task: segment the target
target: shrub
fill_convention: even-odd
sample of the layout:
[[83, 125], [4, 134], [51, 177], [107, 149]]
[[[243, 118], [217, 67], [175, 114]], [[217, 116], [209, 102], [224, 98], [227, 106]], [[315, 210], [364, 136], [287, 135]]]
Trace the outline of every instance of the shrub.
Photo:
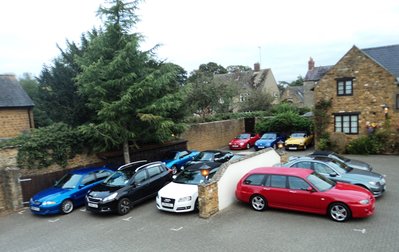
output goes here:
[[346, 148], [347, 142], [346, 136], [344, 133], [340, 132], [335, 132], [333, 133], [332, 133], [329, 139], [330, 146], [330, 150], [331, 150], [338, 153], [344, 153]]
[[276, 116], [259, 120], [256, 125], [256, 131], [259, 132], [271, 132], [269, 131], [279, 132], [283, 134], [288, 134], [294, 131], [307, 131], [305, 132], [311, 131], [312, 122], [310, 119], [303, 117], [296, 113], [291, 111], [287, 111], [276, 115]]

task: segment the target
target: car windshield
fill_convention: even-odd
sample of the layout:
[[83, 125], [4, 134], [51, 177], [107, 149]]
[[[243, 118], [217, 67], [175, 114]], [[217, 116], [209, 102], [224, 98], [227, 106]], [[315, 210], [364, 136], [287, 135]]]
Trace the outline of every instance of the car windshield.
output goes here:
[[349, 162], [350, 160], [351, 159], [347, 158], [335, 153], [332, 153], [334, 154], [330, 154], [340, 160], [342, 162]]
[[168, 152], [164, 155], [164, 159], [167, 160], [172, 160], [177, 159], [179, 155], [178, 156], [178, 152], [174, 151], [172, 152]]
[[265, 133], [267, 134], [262, 134], [264, 135], [260, 138], [263, 139], [275, 139], [276, 138], [276, 134], [270, 133]]
[[116, 186], [114, 187], [121, 186], [125, 186], [128, 182], [131, 177], [131, 174], [129, 174], [125, 171], [123, 170], [121, 171], [117, 171], [104, 180], [103, 184], [105, 184], [108, 186]]
[[192, 160], [197, 161], [212, 161], [214, 156], [214, 153], [208, 152], [201, 152]]
[[305, 133], [293, 133], [289, 136], [292, 138], [304, 138], [305, 137]]
[[333, 181], [315, 172], [314, 172], [307, 177], [307, 180], [319, 191], [326, 191], [332, 188], [336, 183]]
[[236, 139], [246, 139], [250, 138], [250, 134], [241, 134], [237, 136]]
[[[185, 170], [181, 172], [174, 180], [175, 183], [184, 184], [198, 185], [204, 181], [204, 177], [202, 175], [200, 170]], [[216, 169], [209, 174], [208, 179], [211, 179], [216, 172]]]
[[334, 159], [331, 159], [328, 163], [334, 167], [335, 169], [341, 173], [346, 173], [351, 171], [353, 169], [349, 167], [349, 166], [342, 162]]
[[60, 180], [56, 182], [55, 187], [57, 187], [65, 189], [72, 189], [77, 187], [82, 177], [82, 175], [78, 174], [65, 174]]

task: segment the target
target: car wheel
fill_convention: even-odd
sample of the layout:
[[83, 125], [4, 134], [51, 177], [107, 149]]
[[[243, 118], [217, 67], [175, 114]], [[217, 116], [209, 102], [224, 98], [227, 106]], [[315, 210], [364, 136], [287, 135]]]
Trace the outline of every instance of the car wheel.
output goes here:
[[130, 209], [131, 208], [129, 199], [125, 198], [121, 198], [123, 199], [119, 200], [117, 207], [118, 214], [120, 215], [124, 215], [128, 213], [129, 213]]
[[194, 210], [195, 212], [199, 212], [199, 205], [198, 198], [197, 198], [194, 205]]
[[171, 169], [172, 169], [172, 174], [175, 175], [178, 173], [178, 169], [174, 164]]
[[343, 222], [349, 219], [351, 215], [349, 208], [344, 204], [340, 203], [333, 203], [329, 208], [329, 214], [331, 219], [338, 222]]
[[250, 147], [251, 147], [249, 143], [246, 145], [246, 149], [250, 149]]
[[304, 148], [305, 151], [307, 149], [307, 145], [305, 143]]
[[267, 207], [267, 202], [264, 197], [263, 197], [259, 195], [254, 195], [253, 197], [252, 195], [250, 202], [251, 202], [251, 206], [254, 210], [258, 211], [262, 211], [266, 209]]
[[73, 202], [72, 201], [67, 199], [68, 200], [64, 200], [61, 205], [61, 210], [63, 214], [68, 214], [72, 212], [74, 208]]

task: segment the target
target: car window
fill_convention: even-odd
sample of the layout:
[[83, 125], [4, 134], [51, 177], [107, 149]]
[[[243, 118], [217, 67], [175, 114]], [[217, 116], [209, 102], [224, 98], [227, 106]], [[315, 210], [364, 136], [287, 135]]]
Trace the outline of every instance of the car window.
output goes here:
[[[278, 175], [272, 175], [267, 178], [268, 185], [269, 183], [271, 187], [280, 188], [286, 188], [286, 176]], [[269, 179], [270, 177], [270, 181]]]
[[148, 167], [147, 169], [149, 177], [153, 177], [161, 173], [162, 172], [159, 165], [155, 165], [155, 166]]
[[147, 178], [147, 173], [145, 169], [141, 169], [143, 170], [138, 171], [134, 177], [134, 182], [137, 184], [139, 184], [145, 181], [148, 177]]
[[244, 184], [252, 185], [256, 185], [258, 186], [262, 185], [263, 181], [264, 181], [265, 175], [261, 174], [252, 174], [254, 175], [250, 175], [246, 180], [245, 178]]
[[308, 161], [300, 161], [302, 162], [298, 162], [292, 165], [291, 166], [291, 167], [304, 168], [311, 169], [312, 167], [312, 163]]
[[182, 151], [181, 150], [180, 155], [181, 158], [188, 155], [190, 153], [187, 151]]
[[302, 179], [297, 177], [289, 176], [288, 178], [289, 188], [295, 190], [305, 190], [310, 186], [307, 182]]
[[112, 172], [110, 171], [105, 170], [101, 170], [97, 172], [96, 173], [96, 181], [99, 181], [104, 179], [112, 174]]
[[90, 174], [85, 175], [83, 179], [82, 178], [82, 183], [80, 184], [84, 185], [88, 185], [95, 182], [96, 178], [94, 173], [90, 173]]
[[314, 163], [314, 170], [319, 173], [324, 174], [331, 174], [335, 173], [333, 169], [332, 169], [326, 165], [321, 163]]

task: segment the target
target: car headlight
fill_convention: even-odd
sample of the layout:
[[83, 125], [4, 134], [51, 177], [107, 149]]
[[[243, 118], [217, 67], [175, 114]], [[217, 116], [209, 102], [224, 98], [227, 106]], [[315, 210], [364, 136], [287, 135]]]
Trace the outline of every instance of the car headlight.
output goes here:
[[376, 186], [378, 182], [371, 181], [367, 182], [371, 185]]
[[243, 146], [244, 144], [245, 143], [240, 143], [240, 146]]
[[54, 201], [45, 201], [41, 204], [44, 206], [49, 205], [53, 205], [57, 203]]
[[185, 197], [179, 198], [178, 202], [180, 202], [191, 201], [192, 197], [191, 196], [187, 196]]
[[359, 203], [363, 205], [365, 205], [369, 204], [369, 200], [367, 199], [363, 199], [365, 200], [360, 200]]
[[112, 194], [103, 199], [102, 202], [108, 202], [114, 200], [118, 194], [118, 192], [117, 194], [116, 192]]

